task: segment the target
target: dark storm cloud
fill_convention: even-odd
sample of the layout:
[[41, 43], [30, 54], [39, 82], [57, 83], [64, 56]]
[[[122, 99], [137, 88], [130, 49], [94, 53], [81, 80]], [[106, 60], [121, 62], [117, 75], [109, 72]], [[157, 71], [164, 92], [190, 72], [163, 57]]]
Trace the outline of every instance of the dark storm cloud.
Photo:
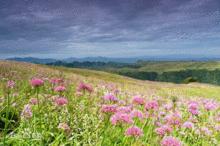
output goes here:
[[209, 55], [220, 53], [217, 48], [220, 44], [220, 11], [220, 1], [216, 0], [185, 0], [183, 1], [175, 0], [99, 0], [4, 0], [0, 2], [0, 57], [7, 56], [17, 56], [21, 55], [55, 57], [60, 53], [59, 57], [82, 56], [130, 56], [134, 55], [138, 56], [149, 55], [160, 55], [184, 53], [194, 54], [207, 51]]

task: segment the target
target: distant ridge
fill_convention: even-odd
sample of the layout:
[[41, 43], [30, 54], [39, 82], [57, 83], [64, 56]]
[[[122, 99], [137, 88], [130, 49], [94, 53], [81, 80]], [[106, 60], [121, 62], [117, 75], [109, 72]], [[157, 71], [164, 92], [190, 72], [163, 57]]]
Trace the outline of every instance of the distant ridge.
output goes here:
[[36, 58], [32, 57], [25, 57], [23, 58], [16, 57], [12, 58], [5, 59], [8, 60], [22, 62], [34, 63], [41, 64], [45, 64], [55, 62], [59, 60], [49, 58], [45, 59]]
[[218, 56], [212, 57], [194, 56], [180, 56], [171, 55], [167, 56], [157, 56], [153, 57], [149, 56], [145, 57], [135, 57], [119, 58], [101, 57], [100, 56], [96, 57], [92, 57], [76, 58], [72, 57], [64, 59], [59, 59], [47, 58], [41, 59], [43, 58], [27, 57], [20, 57], [8, 58], [4, 60], [9, 60], [21, 62], [27, 62], [31, 63], [44, 64], [53, 63], [59, 61], [66, 62], [64, 63], [79, 62], [87, 62], [85, 61], [94, 62], [103, 62], [108, 63], [106, 62], [130, 63], [134, 63], [138, 61], [215, 61], [220, 60], [220, 57]]

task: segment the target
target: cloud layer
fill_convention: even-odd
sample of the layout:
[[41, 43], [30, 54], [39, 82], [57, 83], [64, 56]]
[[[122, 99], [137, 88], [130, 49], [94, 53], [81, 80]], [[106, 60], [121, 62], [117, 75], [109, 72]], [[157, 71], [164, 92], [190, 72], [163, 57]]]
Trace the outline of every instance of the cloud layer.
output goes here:
[[15, 56], [25, 56], [62, 58], [71, 57], [100, 56], [116, 57], [147, 56], [180, 55], [201, 55], [210, 56], [220, 54], [220, 1], [216, 0], [186, 0], [182, 1], [176, 0], [111, 0], [18, 0], [8, 0], [6, 1], [0, 1], [0, 58]]

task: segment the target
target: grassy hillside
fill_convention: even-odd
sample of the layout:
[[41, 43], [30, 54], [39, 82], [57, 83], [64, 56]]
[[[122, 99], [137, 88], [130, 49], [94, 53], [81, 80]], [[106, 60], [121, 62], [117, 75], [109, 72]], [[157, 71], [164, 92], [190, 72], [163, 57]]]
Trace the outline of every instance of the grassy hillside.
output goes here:
[[182, 83], [197, 82], [215, 84], [220, 85], [220, 62], [218, 61], [203, 62], [183, 61], [171, 61], [173, 62], [161, 61], [155, 62], [149, 61], [147, 62], [141, 61], [138, 62], [133, 64], [120, 63], [108, 62], [110, 63], [98, 62], [75, 62], [69, 63], [61, 62], [57, 62], [49, 64], [50, 65], [59, 66], [63, 66], [77, 68], [86, 68], [96, 70], [100, 70], [130, 77], [143, 80], [158, 81], [167, 82]]
[[148, 93], [164, 96], [173, 95], [192, 96], [196, 96], [213, 97], [220, 98], [220, 87], [212, 85], [206, 84], [195, 83], [187, 84], [177, 84], [160, 82], [146, 81], [139, 80], [127, 77], [105, 72], [85, 69], [70, 68], [62, 67], [54, 67], [43, 65], [38, 65], [26, 63], [13, 62], [7, 61], [0, 61], [0, 75], [3, 77], [29, 79], [34, 76], [39, 74], [46, 76], [65, 76], [69, 80], [77, 83], [81, 80], [87, 80], [90, 82], [97, 84], [101, 82], [112, 83], [121, 88], [130, 92], [135, 92], [144, 94]]
[[6, 61], [0, 61], [0, 145], [20, 145], [24, 146], [35, 145], [43, 146], [48, 145], [56, 146], [63, 145], [67, 146], [71, 145], [102, 146], [110, 146], [114, 145], [121, 146], [137, 146], [141, 145], [152, 146], [169, 146], [170, 142], [177, 146], [205, 146], [209, 145], [218, 146], [220, 141], [220, 125], [219, 121], [220, 103], [220, 87], [212, 85], [195, 83], [187, 84], [179, 84], [159, 82], [144, 81], [109, 73], [84, 69], [80, 69], [31, 64]]
[[210, 70], [220, 69], [220, 62], [218, 61], [202, 62], [182, 61], [174, 61], [170, 62], [141, 62], [141, 67], [138, 69], [141, 71], [157, 72], [159, 73], [171, 71], [177, 71], [190, 69], [191, 70], [205, 69]]

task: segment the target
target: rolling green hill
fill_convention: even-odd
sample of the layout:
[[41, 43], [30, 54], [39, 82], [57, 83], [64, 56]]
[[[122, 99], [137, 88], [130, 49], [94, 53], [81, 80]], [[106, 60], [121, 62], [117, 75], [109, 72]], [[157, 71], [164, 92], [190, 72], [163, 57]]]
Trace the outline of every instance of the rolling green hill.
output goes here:
[[117, 63], [111, 62], [107, 63], [99, 62], [71, 62], [73, 63], [58, 62], [50, 64], [48, 65], [62, 66], [80, 68], [86, 68], [95, 70], [99, 70], [126, 76], [134, 78], [143, 80], [158, 81], [169, 82], [180, 83], [199, 82], [204, 83], [208, 83], [220, 85], [220, 62], [218, 61], [203, 62], [187, 61], [161, 61], [155, 62], [151, 61], [147, 62], [143, 61], [138, 62], [134, 64], [122, 63]]
[[205, 69], [210, 70], [220, 69], [220, 61], [201, 62], [187, 61], [171, 61], [169, 62], [139, 62], [138, 65], [139, 63], [141, 67], [138, 69], [141, 71], [158, 72], [158, 73], [172, 71], [177, 71], [190, 69], [191, 70]]
[[199, 96], [206, 97], [216, 97], [220, 100], [220, 87], [213, 85], [196, 83], [184, 84], [179, 84], [159, 82], [149, 81], [140, 80], [119, 75], [105, 72], [101, 71], [97, 71], [85, 69], [81, 69], [73, 68], [51, 66], [43, 65], [39, 65], [27, 63], [23, 63], [7, 61], [0, 61], [0, 76], [2, 80], [5, 78], [13, 78], [22, 80], [25, 79], [29, 79], [39, 74], [43, 74], [48, 77], [53, 76], [65, 76], [70, 82], [77, 83], [81, 80], [86, 80], [95, 84], [104, 83], [114, 84], [122, 90], [124, 90], [134, 94], [136, 93], [147, 94], [151, 93], [160, 96], [180, 96], [178, 95], [189, 97]]

